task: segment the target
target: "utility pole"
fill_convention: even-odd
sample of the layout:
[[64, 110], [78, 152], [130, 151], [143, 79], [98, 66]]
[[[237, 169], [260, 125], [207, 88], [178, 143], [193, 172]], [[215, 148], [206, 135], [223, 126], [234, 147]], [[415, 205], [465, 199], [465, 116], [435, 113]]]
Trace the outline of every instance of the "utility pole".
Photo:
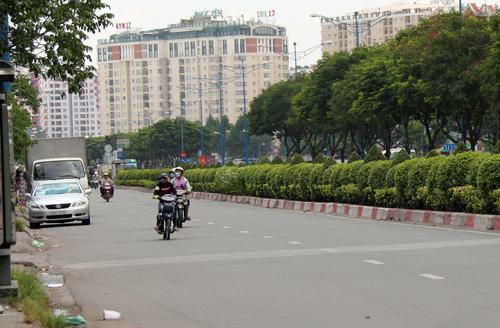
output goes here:
[[462, 2], [463, 1], [459, 0], [459, 13], [462, 14]]
[[200, 81], [198, 90], [199, 100], [200, 122], [201, 127], [200, 132], [200, 155], [203, 155], [204, 151], [204, 130], [202, 104], [202, 84]]
[[241, 62], [242, 75], [243, 89], [243, 103], [244, 109], [243, 107], [244, 123], [244, 148], [245, 162], [247, 166], [249, 164], [248, 159], [248, 122], [246, 106], [246, 94], [245, 75], [244, 58], [240, 56]]
[[294, 62], [295, 74], [295, 78], [297, 78], [297, 57], [296, 46], [296, 42], [293, 42], [294, 50]]
[[358, 16], [359, 12], [357, 10], [355, 13], [354, 11], [355, 19], [355, 26], [356, 42], [356, 47], [359, 47], [359, 27]]
[[181, 152], [184, 152], [184, 128], [183, 124], [184, 118], [184, 104], [182, 98], [181, 100], [180, 112], [181, 116], [180, 123], [181, 143]]
[[220, 141], [221, 166], [225, 166], [225, 128], [223, 120], [223, 92], [222, 69], [222, 57], [219, 57], [219, 74], [218, 78], [219, 94], [219, 103], [220, 125], [220, 137], [219, 135]]

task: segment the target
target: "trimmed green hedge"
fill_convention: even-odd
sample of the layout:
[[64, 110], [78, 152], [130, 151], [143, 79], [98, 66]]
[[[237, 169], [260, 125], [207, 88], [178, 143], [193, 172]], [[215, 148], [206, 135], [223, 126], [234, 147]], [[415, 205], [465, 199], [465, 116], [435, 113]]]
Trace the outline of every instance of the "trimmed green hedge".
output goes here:
[[[398, 164], [388, 160], [382, 160], [366, 163], [362, 161], [328, 166], [319, 163], [275, 164], [265, 164], [203, 169], [199, 168], [187, 170], [186, 175], [195, 191], [199, 191], [295, 200], [336, 202], [394, 207], [472, 212], [479, 213], [500, 213], [500, 155], [466, 152], [448, 157], [436, 156], [432, 157], [411, 159]], [[128, 170], [119, 172], [117, 184], [153, 187], [159, 174], [167, 169], [159, 170]]]

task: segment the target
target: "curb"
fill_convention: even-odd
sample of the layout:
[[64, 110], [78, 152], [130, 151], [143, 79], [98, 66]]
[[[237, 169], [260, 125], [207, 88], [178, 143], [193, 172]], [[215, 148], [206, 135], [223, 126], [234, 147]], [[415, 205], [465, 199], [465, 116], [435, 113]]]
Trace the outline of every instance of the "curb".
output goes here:
[[[224, 202], [230, 202], [265, 208], [293, 210], [296, 211], [311, 212], [319, 214], [332, 215], [354, 218], [372, 220], [379, 220], [409, 223], [418, 225], [439, 226], [478, 231], [496, 231], [500, 232], [500, 215], [491, 215], [455, 212], [449, 212], [395, 208], [388, 208], [349, 204], [312, 202], [264, 198], [245, 196], [240, 196], [201, 192], [193, 192], [192, 194], [194, 199], [200, 199]], [[120, 189], [125, 189], [146, 192], [151, 192], [149, 188], [129, 186], [119, 186]]]

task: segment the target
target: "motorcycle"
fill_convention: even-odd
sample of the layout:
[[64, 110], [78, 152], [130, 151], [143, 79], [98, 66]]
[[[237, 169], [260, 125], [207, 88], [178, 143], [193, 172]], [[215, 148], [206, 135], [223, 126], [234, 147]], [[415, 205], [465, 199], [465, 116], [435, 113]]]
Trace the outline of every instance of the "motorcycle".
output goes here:
[[186, 221], [184, 213], [186, 207], [188, 206], [189, 202], [187, 198], [187, 192], [182, 190], [183, 191], [177, 191], [176, 203], [177, 225], [180, 228], [182, 228], [183, 223]]
[[90, 182], [90, 187], [94, 189], [97, 189], [99, 185], [99, 182], [97, 178], [92, 178], [92, 180]]
[[107, 201], [105, 202], [109, 202], [109, 199], [112, 198], [112, 187], [110, 183], [104, 183], [103, 186], [103, 192], [102, 197]]
[[159, 233], [163, 233], [163, 239], [170, 240], [170, 236], [173, 232], [174, 222], [173, 218], [176, 205], [175, 205], [177, 197], [174, 195], [166, 194], [159, 198], [162, 205], [162, 210], [157, 214], [161, 216], [161, 225]]

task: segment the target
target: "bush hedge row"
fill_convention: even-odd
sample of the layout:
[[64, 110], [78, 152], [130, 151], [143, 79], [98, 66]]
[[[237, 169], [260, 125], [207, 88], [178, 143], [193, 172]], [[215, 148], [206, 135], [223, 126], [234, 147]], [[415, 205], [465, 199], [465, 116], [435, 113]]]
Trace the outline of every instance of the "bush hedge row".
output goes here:
[[[500, 213], [500, 156], [474, 152], [467, 152], [446, 157], [440, 156], [407, 160], [400, 163], [387, 160], [378, 160], [366, 163], [360, 160], [345, 164], [326, 165], [313, 163], [263, 164], [236, 167], [200, 168], [187, 170], [186, 175], [195, 191], [200, 191], [271, 198], [311, 201], [321, 201], [394, 207], [482, 213]], [[125, 185], [138, 185], [152, 187], [160, 173], [164, 170], [128, 170], [119, 172], [117, 183]]]

